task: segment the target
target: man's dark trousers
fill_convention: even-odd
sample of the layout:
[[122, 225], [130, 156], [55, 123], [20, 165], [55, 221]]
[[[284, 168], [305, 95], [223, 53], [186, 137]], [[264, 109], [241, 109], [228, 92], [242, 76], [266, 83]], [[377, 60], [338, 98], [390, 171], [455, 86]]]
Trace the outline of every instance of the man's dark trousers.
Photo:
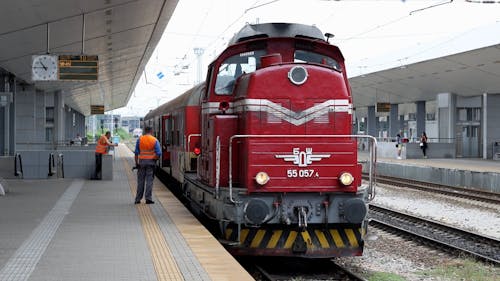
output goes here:
[[[152, 192], [154, 175], [154, 171], [155, 165], [153, 160], [152, 164], [146, 163], [148, 164], [140, 164], [140, 167], [138, 169], [137, 187], [137, 191], [136, 195], [135, 202], [137, 202], [141, 200], [144, 194], [145, 199], [148, 201], [152, 201]], [[146, 184], [145, 189], [145, 195], [144, 192], [144, 184]], [[140, 162], [146, 162], [145, 160]]]

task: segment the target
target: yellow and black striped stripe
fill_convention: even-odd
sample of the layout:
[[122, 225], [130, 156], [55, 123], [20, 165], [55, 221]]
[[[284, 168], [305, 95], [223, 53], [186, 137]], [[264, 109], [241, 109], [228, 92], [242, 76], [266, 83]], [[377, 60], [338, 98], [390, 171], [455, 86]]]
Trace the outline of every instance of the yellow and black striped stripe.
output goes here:
[[[256, 250], [264, 250], [269, 253], [272, 250], [291, 250], [297, 239], [304, 241], [307, 247], [307, 252], [313, 253], [314, 251], [328, 252], [324, 250], [335, 250], [335, 252], [348, 252], [352, 250], [358, 251], [363, 249], [363, 242], [364, 230], [359, 226], [341, 227], [327, 227], [329, 228], [320, 227], [316, 228], [312, 227], [301, 231], [294, 229], [276, 229], [254, 228], [241, 228], [240, 243], [239, 248], [244, 248]], [[238, 232], [236, 227], [230, 226], [226, 230], [225, 235], [225, 239], [232, 241], [238, 241]]]

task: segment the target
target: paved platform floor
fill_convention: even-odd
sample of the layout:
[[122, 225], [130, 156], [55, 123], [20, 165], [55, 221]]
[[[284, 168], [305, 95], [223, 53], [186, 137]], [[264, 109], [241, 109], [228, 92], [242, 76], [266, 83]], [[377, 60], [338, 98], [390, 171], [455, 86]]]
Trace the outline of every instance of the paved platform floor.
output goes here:
[[124, 146], [120, 145], [115, 156], [113, 170], [114, 181], [90, 181], [78, 179], [22, 180], [8, 180], [9, 192], [0, 198], [0, 280], [137, 280], [254, 280], [174, 197], [160, 182], [155, 181], [154, 198], [156, 204], [133, 205], [137, 173], [131, 171], [133, 160], [131, 152]]
[[[431, 167], [449, 169], [454, 169], [471, 171], [476, 172], [485, 172], [500, 173], [500, 161], [493, 160], [489, 159], [471, 158], [455, 158], [453, 159], [449, 158], [405, 159], [400, 159], [383, 157], [379, 157], [377, 160], [378, 162], [387, 163], [393, 163], [426, 167]], [[370, 155], [366, 152], [358, 152], [358, 156], [360, 160], [366, 161]]]

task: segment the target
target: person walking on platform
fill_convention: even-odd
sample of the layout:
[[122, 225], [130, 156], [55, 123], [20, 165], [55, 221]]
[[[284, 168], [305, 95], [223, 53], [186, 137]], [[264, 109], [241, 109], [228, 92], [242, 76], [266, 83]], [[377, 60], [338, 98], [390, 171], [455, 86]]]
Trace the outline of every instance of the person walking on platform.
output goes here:
[[137, 190], [134, 203], [139, 204], [144, 195], [147, 204], [154, 204], [152, 197], [152, 193], [154, 174], [154, 170], [156, 161], [161, 155], [161, 150], [159, 142], [155, 137], [151, 135], [152, 130], [151, 127], [146, 127], [143, 136], [139, 137], [136, 143], [135, 150], [135, 164], [138, 169], [137, 178]]
[[421, 150], [422, 148], [423, 153], [423, 157], [426, 158], [427, 158], [426, 154], [427, 144], [428, 139], [425, 132], [423, 132], [420, 138], [420, 143], [419, 143]]
[[102, 177], [102, 155], [107, 153], [108, 151], [109, 146], [116, 146], [119, 144], [114, 144], [108, 140], [111, 138], [111, 134], [108, 130], [105, 134], [106, 135], [101, 135], [101, 136], [97, 142], [95, 152], [95, 169], [94, 176], [91, 178], [94, 180], [100, 180]]

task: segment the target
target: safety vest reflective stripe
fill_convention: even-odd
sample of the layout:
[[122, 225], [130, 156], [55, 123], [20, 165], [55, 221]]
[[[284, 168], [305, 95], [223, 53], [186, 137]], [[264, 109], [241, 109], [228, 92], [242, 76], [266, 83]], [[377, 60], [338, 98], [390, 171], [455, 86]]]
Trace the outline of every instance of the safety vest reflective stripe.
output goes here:
[[108, 146], [107, 141], [107, 139], [103, 134], [99, 139], [96, 146], [95, 153], [104, 154], [106, 153], [107, 147]]
[[139, 159], [155, 159], [158, 157], [157, 156], [154, 149], [156, 144], [157, 140], [156, 138], [150, 135], [145, 135], [140, 137], [139, 142], [139, 148], [140, 152], [138, 156]]

